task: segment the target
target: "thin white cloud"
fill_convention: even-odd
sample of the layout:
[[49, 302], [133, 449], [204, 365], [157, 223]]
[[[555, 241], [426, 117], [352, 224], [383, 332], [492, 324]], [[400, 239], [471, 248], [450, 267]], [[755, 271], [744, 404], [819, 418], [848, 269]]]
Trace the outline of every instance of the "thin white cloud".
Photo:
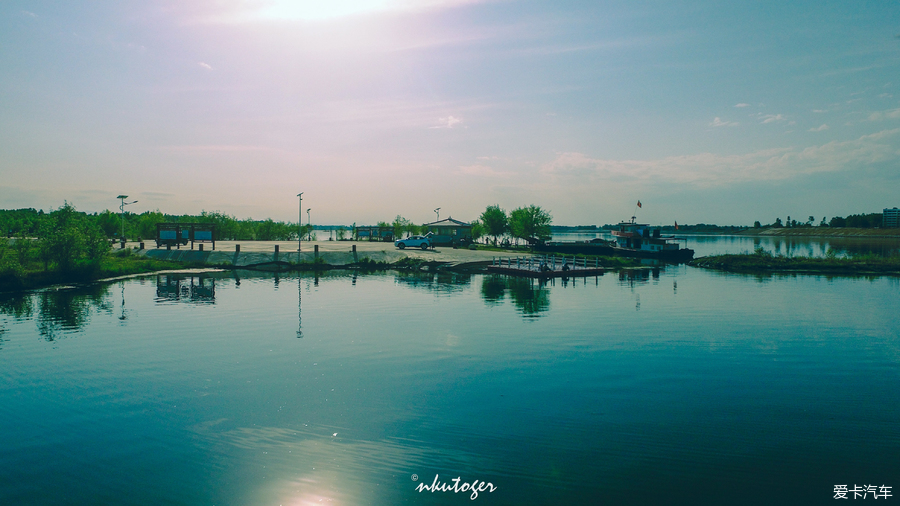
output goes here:
[[158, 148], [165, 151], [186, 152], [239, 152], [262, 151], [269, 151], [273, 149], [267, 146], [245, 145], [166, 145]]
[[202, 62], [198, 62], [198, 65], [203, 68], [207, 70], [213, 70], [213, 69], [209, 64]]
[[713, 121], [709, 125], [713, 127], [727, 127], [725, 126], [731, 127], [738, 126], [740, 123], [734, 122], [722, 121], [719, 117], [715, 117]]
[[485, 0], [336, 0], [320, 1], [272, 0], [262, 1], [247, 0], [225, 5], [231, 9], [208, 18], [212, 21], [239, 22], [258, 20], [285, 20], [320, 21], [351, 16], [358, 16], [386, 12], [412, 12], [448, 8], [475, 3], [480, 3]]
[[830, 129], [829, 128], [827, 124], [822, 124], [821, 126], [809, 129], [810, 132], [818, 132], [826, 130]]
[[478, 164], [459, 167], [459, 172], [468, 175], [483, 177], [508, 177], [514, 174], [513, 172], [507, 171], [499, 171], [489, 166]]
[[561, 184], [578, 184], [583, 185], [608, 183], [685, 184], [700, 187], [709, 187], [759, 181], [784, 180], [803, 175], [831, 172], [852, 171], [878, 163], [900, 161], [900, 151], [897, 147], [897, 139], [900, 135], [900, 128], [880, 132], [848, 141], [834, 141], [821, 145], [804, 148], [787, 148], [769, 149], [741, 155], [718, 155], [710, 153], [667, 157], [653, 160], [608, 160], [591, 158], [581, 153], [574, 152], [558, 153], [557, 158], [541, 167], [541, 173]]
[[736, 108], [741, 108], [750, 107], [750, 104], [746, 103], [739, 103], [733, 106]]
[[895, 119], [900, 118], [900, 108], [895, 109], [876, 112], [871, 114], [868, 118], [871, 121], [879, 121], [887, 119]]
[[23, 14], [30, 17], [36, 18], [37, 16], [35, 13], [28, 11], [23, 10], [22, 13]]
[[451, 116], [439, 118], [439, 125], [428, 127], [434, 129], [442, 129], [440, 128], [450, 129], [454, 128], [462, 124], [463, 121], [462, 118], [458, 118], [451, 115]]
[[819, 109], [815, 109], [811, 111], [814, 113], [825, 113], [829, 111], [825, 110]]
[[775, 122], [786, 121], [786, 117], [781, 114], [768, 114], [764, 115], [760, 115], [758, 118], [762, 120], [761, 123], [766, 124]]

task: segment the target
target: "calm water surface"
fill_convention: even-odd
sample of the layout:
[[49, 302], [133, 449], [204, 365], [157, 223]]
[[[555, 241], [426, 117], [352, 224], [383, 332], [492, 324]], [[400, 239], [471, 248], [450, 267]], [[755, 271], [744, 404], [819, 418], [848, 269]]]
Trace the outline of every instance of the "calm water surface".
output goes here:
[[[841, 257], [871, 254], [881, 256], [900, 255], [900, 238], [858, 237], [748, 236], [675, 234], [680, 240], [680, 245], [695, 250], [695, 258], [710, 255], [751, 253], [760, 248], [771, 253], [792, 256], [824, 256], [830, 251]], [[597, 238], [612, 240], [612, 236], [607, 232], [596, 232], [584, 233], [572, 233], [554, 234], [553, 240], [568, 241], [582, 241]]]
[[[243, 277], [228, 273], [198, 276], [158, 276], [77, 290], [51, 291], [0, 301], [0, 504], [189, 504], [193, 505], [418, 504], [831, 504], [835, 484], [889, 486], [900, 496], [900, 285], [897, 278], [756, 277], [718, 274], [679, 266], [544, 284], [489, 275], [332, 272], [324, 276]], [[440, 480], [487, 481], [498, 487], [493, 493], [416, 492], [418, 483], [431, 484], [437, 474]]]

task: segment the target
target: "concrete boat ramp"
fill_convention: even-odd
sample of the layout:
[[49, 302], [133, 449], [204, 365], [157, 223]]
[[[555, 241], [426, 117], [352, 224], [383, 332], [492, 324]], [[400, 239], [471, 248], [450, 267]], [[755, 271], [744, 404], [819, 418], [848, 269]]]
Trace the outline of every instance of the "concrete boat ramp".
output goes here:
[[[150, 258], [212, 266], [231, 267], [278, 271], [296, 268], [300, 265], [311, 265], [320, 262], [332, 268], [347, 268], [371, 262], [390, 264], [399, 262], [406, 258], [416, 259], [436, 268], [459, 270], [482, 270], [495, 259], [497, 252], [442, 247], [431, 250], [412, 249], [400, 250], [394, 247], [392, 243], [358, 241], [303, 241], [299, 253], [297, 242], [275, 241], [217, 241], [215, 251], [208, 250], [210, 244], [205, 244], [205, 251], [183, 246], [179, 249], [152, 248], [153, 243], [144, 243], [151, 249], [136, 249], [136, 253]], [[139, 248], [139, 243], [127, 243], [126, 247]]]

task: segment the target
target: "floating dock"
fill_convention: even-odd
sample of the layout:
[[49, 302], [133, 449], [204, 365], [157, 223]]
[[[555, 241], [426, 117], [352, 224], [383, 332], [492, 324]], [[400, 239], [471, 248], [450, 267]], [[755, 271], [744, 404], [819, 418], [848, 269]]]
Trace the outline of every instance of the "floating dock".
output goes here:
[[585, 258], [568, 257], [551, 255], [543, 256], [515, 257], [504, 257], [494, 258], [487, 268], [488, 272], [524, 277], [536, 278], [581, 277], [602, 275], [605, 271], [599, 264], [598, 260], [589, 261]]

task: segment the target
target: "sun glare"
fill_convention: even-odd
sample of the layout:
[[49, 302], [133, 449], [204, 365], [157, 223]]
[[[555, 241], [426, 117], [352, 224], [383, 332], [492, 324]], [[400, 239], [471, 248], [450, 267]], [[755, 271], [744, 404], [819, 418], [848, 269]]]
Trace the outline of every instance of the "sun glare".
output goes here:
[[294, 20], [320, 20], [385, 11], [399, 11], [424, 9], [437, 6], [469, 3], [473, 0], [331, 0], [327, 1], [295, 0], [273, 0], [265, 3], [257, 13], [259, 17], [269, 19]]

